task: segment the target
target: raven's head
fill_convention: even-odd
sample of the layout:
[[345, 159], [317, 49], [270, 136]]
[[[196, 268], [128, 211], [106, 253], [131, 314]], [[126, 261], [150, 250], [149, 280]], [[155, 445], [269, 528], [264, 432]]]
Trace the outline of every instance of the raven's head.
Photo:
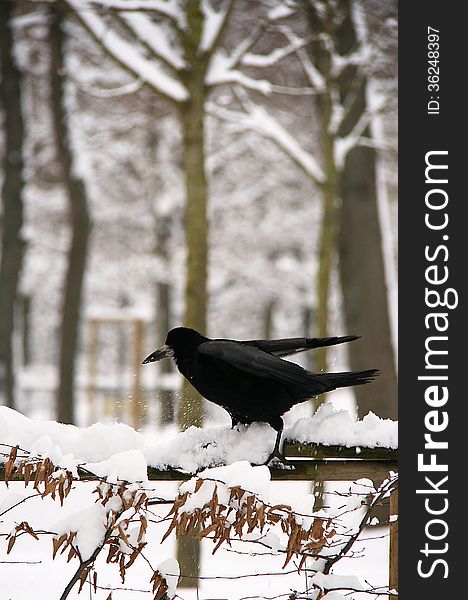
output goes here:
[[202, 343], [208, 339], [192, 329], [183, 327], [177, 327], [168, 332], [165, 345], [155, 351], [143, 360], [143, 364], [159, 361], [164, 358], [175, 358], [176, 361], [185, 357], [193, 353], [198, 347]]

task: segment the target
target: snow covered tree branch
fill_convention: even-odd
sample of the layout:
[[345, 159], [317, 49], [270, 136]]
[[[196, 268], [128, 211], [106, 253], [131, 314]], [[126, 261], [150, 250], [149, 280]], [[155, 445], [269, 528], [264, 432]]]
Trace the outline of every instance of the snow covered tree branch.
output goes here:
[[236, 124], [241, 128], [254, 131], [269, 139], [281, 149], [319, 186], [324, 182], [324, 173], [318, 162], [313, 155], [302, 147], [294, 136], [290, 134], [268, 110], [248, 99], [244, 96], [242, 102], [243, 112], [238, 111], [211, 103], [207, 107], [209, 114], [225, 121]]
[[[126, 40], [107, 24], [104, 19], [83, 3], [76, 0], [65, 0], [69, 7], [82, 25], [102, 48], [125, 70], [129, 72], [165, 98], [175, 102], [181, 102], [188, 99], [188, 93], [182, 83], [165, 72], [157, 62], [150, 60], [131, 43]], [[149, 24], [145, 16], [136, 14], [136, 20], [139, 26], [139, 38], [148, 44], [148, 31], [144, 26]], [[157, 58], [163, 58], [168, 63], [166, 48], [162, 43], [157, 52]], [[178, 64], [177, 55], [171, 56], [170, 65]], [[134, 27], [136, 25], [130, 14], [126, 18]], [[158, 25], [150, 24], [157, 29]]]

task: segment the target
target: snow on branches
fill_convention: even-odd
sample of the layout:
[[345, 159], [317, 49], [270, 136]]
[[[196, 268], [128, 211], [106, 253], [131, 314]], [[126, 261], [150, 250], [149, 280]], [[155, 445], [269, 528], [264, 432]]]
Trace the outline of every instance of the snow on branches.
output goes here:
[[271, 539], [272, 528], [279, 523], [288, 540], [282, 550], [285, 554], [284, 569], [293, 557], [300, 558], [299, 572], [309, 556], [315, 556], [335, 533], [330, 520], [309, 517], [302, 519], [286, 504], [268, 505], [256, 495], [238, 486], [231, 487], [222, 481], [203, 478], [198, 478], [180, 486], [180, 491], [169, 514], [174, 516], [163, 540], [174, 530], [177, 536], [192, 534], [201, 539], [209, 536], [215, 543], [213, 554], [225, 543], [231, 545], [232, 536], [242, 539], [255, 532], [259, 532], [264, 540]]

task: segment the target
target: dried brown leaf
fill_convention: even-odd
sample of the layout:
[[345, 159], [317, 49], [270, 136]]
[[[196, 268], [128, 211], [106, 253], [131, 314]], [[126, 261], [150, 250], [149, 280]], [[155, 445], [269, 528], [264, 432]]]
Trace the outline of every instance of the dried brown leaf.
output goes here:
[[118, 537], [129, 547], [130, 547], [130, 543], [128, 537], [124, 531], [121, 525], [119, 523], [118, 527], [119, 535]]
[[78, 588], [78, 593], [80, 593], [83, 587], [89, 573], [90, 568], [89, 567], [85, 567], [87, 568], [84, 568], [81, 574], [79, 579], [80, 583], [79, 590]]
[[198, 532], [197, 531], [196, 537], [200, 539], [204, 537], [217, 530], [218, 526], [216, 523], [214, 523]]
[[165, 541], [165, 539], [169, 536], [173, 529], [177, 527], [178, 523], [177, 517], [178, 516], [174, 515], [173, 519], [168, 529], [164, 535], [161, 541], [161, 543]]
[[112, 560], [118, 551], [119, 549], [117, 545], [113, 544], [112, 543], [109, 547], [109, 550], [108, 555], [106, 561], [108, 563], [112, 562]]
[[128, 561], [126, 565], [127, 570], [131, 565], [132, 565], [142, 550], [146, 545], [146, 543], [141, 543], [133, 552]]
[[164, 579], [163, 578], [160, 585], [154, 598], [154, 600], [161, 600], [166, 593], [168, 589], [168, 587]]
[[148, 521], [144, 515], [140, 515], [140, 527], [137, 539], [138, 542], [141, 542], [142, 539], [145, 534], [147, 529], [147, 525]]
[[141, 493], [135, 505], [135, 511], [138, 512], [143, 505], [146, 504], [148, 499], [145, 493]]
[[298, 573], [300, 573], [308, 557], [308, 556], [304, 554], [302, 557], [298, 567]]
[[119, 563], [119, 568], [120, 574], [122, 581], [122, 585], [125, 581], [125, 557], [123, 554], [120, 556]]
[[21, 526], [23, 530], [34, 538], [34, 539], [39, 540], [39, 538], [32, 528], [27, 522], [23, 522], [20, 526]]
[[8, 542], [7, 553], [8, 554], [10, 553], [16, 541], [16, 536], [14, 535], [12, 536], [11, 536]]
[[67, 559], [67, 562], [71, 562], [70, 561], [76, 554], [76, 552], [74, 548], [71, 544], [69, 544], [69, 548], [70, 548]]
[[62, 534], [60, 537], [52, 539], [53, 549], [53, 559], [54, 559], [58, 550], [68, 537], [67, 534]]
[[64, 498], [65, 497], [64, 490], [64, 485], [65, 481], [62, 476], [60, 479], [58, 486], [58, 492], [61, 505], [62, 506], [63, 506]]
[[286, 554], [286, 558], [285, 563], [284, 563], [282, 568], [284, 569], [290, 561], [293, 556], [293, 552], [289, 551]]
[[221, 537], [217, 543], [215, 547], [212, 552], [213, 556], [215, 553], [220, 547], [225, 540]]
[[34, 469], [34, 465], [30, 463], [29, 463], [24, 466], [24, 476], [25, 486], [28, 486], [31, 478], [31, 473], [32, 473]]
[[5, 465], [5, 477], [4, 475], [5, 482], [8, 488], [8, 483], [14, 468], [14, 461], [10, 460], [12, 459], [10, 458]]

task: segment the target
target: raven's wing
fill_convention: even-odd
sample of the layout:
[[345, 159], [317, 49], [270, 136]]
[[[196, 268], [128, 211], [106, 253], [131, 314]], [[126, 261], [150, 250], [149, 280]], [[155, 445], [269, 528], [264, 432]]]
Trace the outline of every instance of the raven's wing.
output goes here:
[[320, 380], [320, 376], [315, 376], [298, 365], [282, 359], [272, 354], [265, 352], [258, 348], [235, 341], [214, 340], [201, 344], [198, 348], [198, 353], [215, 361], [218, 365], [222, 365], [229, 370], [236, 369], [258, 377], [281, 383], [286, 383], [308, 388], [313, 384], [318, 385], [317, 394], [322, 388], [327, 386]]
[[302, 352], [311, 349], [325, 346], [329, 346], [352, 341], [359, 339], [360, 336], [344, 336], [336, 337], [314, 338], [294, 338], [271, 340], [247, 340], [239, 342], [244, 345], [250, 346], [279, 357], [286, 356]]

